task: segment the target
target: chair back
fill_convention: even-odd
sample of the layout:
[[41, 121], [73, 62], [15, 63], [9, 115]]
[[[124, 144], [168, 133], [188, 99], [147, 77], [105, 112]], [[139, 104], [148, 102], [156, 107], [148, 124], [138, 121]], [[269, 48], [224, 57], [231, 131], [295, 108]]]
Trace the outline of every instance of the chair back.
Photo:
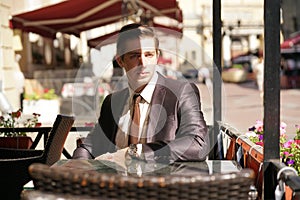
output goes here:
[[112, 199], [132, 199], [152, 199], [171, 200], [210, 199], [218, 200], [237, 199], [249, 199], [250, 186], [254, 184], [254, 172], [250, 169], [242, 169], [241, 171], [222, 174], [179, 175], [171, 174], [166, 176], [160, 175], [154, 175], [138, 177], [136, 176], [124, 176], [120, 174], [107, 173], [100, 173], [95, 171], [59, 166], [48, 167], [47, 165], [35, 163], [29, 167], [29, 172], [32, 178], [36, 190], [40, 195], [49, 194], [62, 198], [62, 195], [67, 195], [71, 199], [73, 197], [85, 199], [95, 198]]
[[60, 159], [64, 146], [67, 137], [73, 125], [74, 121], [74, 117], [72, 116], [68, 116], [59, 114], [56, 119], [51, 130], [48, 138], [46, 144], [42, 158], [43, 162], [41, 163], [44, 163], [50, 166]]

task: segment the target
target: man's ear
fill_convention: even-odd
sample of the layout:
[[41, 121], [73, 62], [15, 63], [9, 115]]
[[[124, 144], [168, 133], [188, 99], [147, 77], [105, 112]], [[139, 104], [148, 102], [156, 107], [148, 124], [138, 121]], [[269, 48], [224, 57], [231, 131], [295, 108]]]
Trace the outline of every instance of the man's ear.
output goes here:
[[156, 61], [158, 64], [158, 60], [160, 56], [160, 51], [158, 49], [156, 52], [157, 57], [157, 61]]
[[156, 51], [157, 55], [157, 58], [159, 58], [160, 54], [160, 50], [158, 50]]
[[116, 58], [116, 60], [119, 66], [123, 68], [123, 62], [122, 57], [117, 55]]

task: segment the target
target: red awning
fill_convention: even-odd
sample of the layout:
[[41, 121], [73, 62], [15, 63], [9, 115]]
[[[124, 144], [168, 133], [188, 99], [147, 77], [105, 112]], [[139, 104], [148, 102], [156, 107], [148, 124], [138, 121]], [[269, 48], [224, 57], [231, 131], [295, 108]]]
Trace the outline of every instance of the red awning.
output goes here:
[[12, 28], [17, 28], [27, 32], [33, 32], [46, 37], [55, 38], [56, 32], [59, 32], [71, 34], [79, 36], [80, 32], [118, 22], [127, 17], [135, 15], [139, 13], [143, 17], [147, 16], [147, 18], [152, 19], [156, 16], [166, 16], [174, 19], [182, 23], [182, 13], [177, 4], [176, 0], [142, 0], [144, 1], [128, 0], [126, 4], [121, 0], [70, 0], [32, 11], [16, 15], [13, 16], [11, 22]]
[[297, 35], [293, 37], [289, 38], [282, 43], [281, 46], [282, 49], [285, 49], [294, 47], [295, 45], [299, 45], [300, 43], [300, 34]]
[[110, 33], [99, 37], [88, 40], [88, 46], [94, 48], [100, 49], [103, 46], [111, 44], [116, 42], [118, 34], [119, 31], [115, 31], [115, 32]]

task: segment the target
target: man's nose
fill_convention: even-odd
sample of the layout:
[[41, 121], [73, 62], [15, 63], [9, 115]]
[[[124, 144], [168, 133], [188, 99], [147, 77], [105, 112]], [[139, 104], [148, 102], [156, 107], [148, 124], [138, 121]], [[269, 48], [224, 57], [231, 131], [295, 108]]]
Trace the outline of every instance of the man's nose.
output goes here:
[[138, 59], [139, 57], [138, 61], [139, 59], [139, 65], [142, 65], [142, 67], [145, 62], [145, 56], [143, 55], [139, 55]]

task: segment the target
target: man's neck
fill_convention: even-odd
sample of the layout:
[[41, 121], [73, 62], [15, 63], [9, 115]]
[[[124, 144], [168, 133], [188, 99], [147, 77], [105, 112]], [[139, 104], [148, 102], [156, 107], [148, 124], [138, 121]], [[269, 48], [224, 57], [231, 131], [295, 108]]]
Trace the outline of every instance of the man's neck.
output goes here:
[[138, 88], [133, 92], [137, 93], [141, 93], [146, 86], [148, 84], [144, 85]]
[[[158, 73], [156, 72], [155, 72], [151, 80], [150, 81], [150, 82], [143, 86], [141, 86], [137, 89], [135, 90], [134, 91], [130, 85], [129, 84], [130, 96], [134, 95], [132, 94], [134, 93], [140, 93], [145, 100], [149, 102], [151, 101], [151, 98], [157, 81], [158, 77]], [[145, 92], [143, 91], [146, 90]]]

